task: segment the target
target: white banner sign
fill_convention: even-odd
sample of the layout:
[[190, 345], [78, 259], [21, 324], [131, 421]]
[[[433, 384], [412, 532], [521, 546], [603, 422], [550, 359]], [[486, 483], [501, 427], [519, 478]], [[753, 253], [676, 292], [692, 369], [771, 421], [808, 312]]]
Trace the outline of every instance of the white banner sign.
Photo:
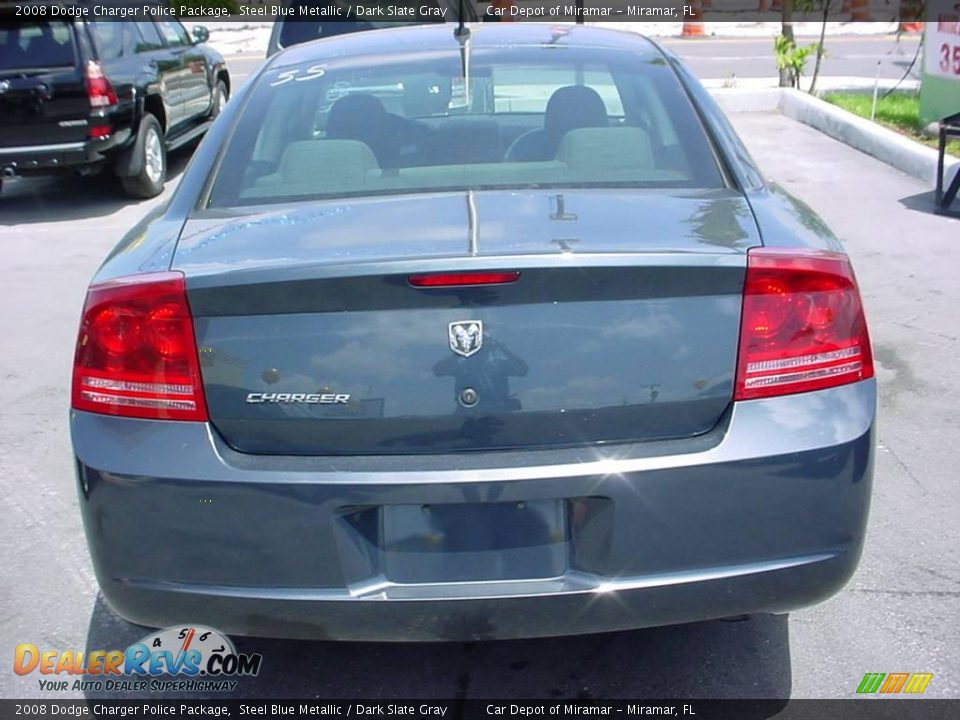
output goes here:
[[960, 3], [955, 0], [929, 0], [925, 44], [925, 72], [930, 75], [954, 79], [960, 82]]

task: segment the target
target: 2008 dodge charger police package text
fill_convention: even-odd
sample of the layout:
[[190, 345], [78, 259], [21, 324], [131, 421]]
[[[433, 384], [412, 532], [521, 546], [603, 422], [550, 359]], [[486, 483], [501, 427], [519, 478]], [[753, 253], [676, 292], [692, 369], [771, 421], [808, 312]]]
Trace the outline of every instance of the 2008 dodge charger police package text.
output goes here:
[[223, 110], [171, 198], [123, 238], [92, 281], [83, 313], [75, 360], [71, 423], [84, 522], [98, 580], [111, 607], [132, 622], [160, 626], [188, 619], [237, 634], [365, 640], [459, 640], [584, 633], [670, 624], [749, 613], [781, 613], [822, 601], [849, 580], [861, 553], [871, 487], [876, 393], [870, 344], [854, 274], [837, 240], [806, 206], [765, 182], [713, 101], [679, 61], [639, 35], [596, 28], [482, 24], [461, 35], [444, 24], [377, 30], [292, 47], [272, 58]]

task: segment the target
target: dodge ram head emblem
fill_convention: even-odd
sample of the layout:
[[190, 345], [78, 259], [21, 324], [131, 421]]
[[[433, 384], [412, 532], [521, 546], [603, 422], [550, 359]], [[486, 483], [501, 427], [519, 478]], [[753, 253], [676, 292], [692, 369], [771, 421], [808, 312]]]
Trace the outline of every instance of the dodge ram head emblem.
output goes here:
[[0, 95], [6, 92], [11, 88], [11, 84], [8, 80], [0, 81]]
[[450, 322], [448, 334], [451, 350], [455, 353], [464, 357], [468, 357], [476, 353], [481, 348], [483, 339], [483, 330], [482, 321], [474, 320]]

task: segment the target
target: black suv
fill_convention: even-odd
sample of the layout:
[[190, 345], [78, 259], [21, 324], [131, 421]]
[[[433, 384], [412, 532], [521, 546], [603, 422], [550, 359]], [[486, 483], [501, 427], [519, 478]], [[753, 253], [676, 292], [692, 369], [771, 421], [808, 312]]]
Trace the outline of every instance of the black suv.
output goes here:
[[194, 27], [192, 36], [175, 18], [141, 14], [138, 21], [98, 21], [88, 14], [86, 20], [52, 13], [51, 6], [36, 4], [30, 17], [19, 16], [16, 8], [0, 6], [0, 169], [5, 177], [58, 173], [67, 171], [92, 172], [108, 166], [120, 178], [128, 195], [145, 198], [162, 192], [166, 173], [166, 152], [202, 136], [229, 96], [231, 82], [222, 55], [203, 44], [209, 35], [204, 27]]

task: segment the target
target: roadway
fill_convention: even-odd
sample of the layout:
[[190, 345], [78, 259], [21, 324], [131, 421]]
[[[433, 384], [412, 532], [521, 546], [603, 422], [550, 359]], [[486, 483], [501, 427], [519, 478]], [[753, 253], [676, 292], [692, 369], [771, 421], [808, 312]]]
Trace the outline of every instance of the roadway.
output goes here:
[[[777, 73], [773, 57], [773, 38], [660, 38], [661, 43], [682, 58], [696, 75], [702, 79], [735, 77], [740, 78], [774, 77]], [[906, 72], [917, 52], [919, 36], [880, 35], [876, 36], [830, 36], [825, 41], [826, 54], [822, 63], [821, 74], [828, 77], [875, 77], [879, 61], [881, 78], [898, 79]], [[798, 38], [800, 46], [814, 42], [814, 38]], [[918, 78], [923, 58], [918, 58], [914, 69]], [[814, 62], [812, 56], [807, 65], [807, 75], [812, 73]]]
[[[756, 78], [771, 78], [777, 75], [773, 52], [773, 38], [690, 38], [666, 37], [657, 40], [682, 58], [700, 79]], [[828, 37], [825, 43], [827, 50], [820, 73], [826, 77], [876, 77], [879, 62], [881, 79], [897, 80], [905, 74], [917, 53], [919, 36], [874, 35], [839, 35]], [[227, 55], [228, 64], [236, 82], [241, 82], [263, 62], [262, 54]], [[917, 58], [912, 77], [918, 77], [923, 58]], [[814, 42], [814, 38], [799, 38], [798, 43], [802, 45]], [[813, 58], [809, 61], [807, 75], [813, 71]]]

